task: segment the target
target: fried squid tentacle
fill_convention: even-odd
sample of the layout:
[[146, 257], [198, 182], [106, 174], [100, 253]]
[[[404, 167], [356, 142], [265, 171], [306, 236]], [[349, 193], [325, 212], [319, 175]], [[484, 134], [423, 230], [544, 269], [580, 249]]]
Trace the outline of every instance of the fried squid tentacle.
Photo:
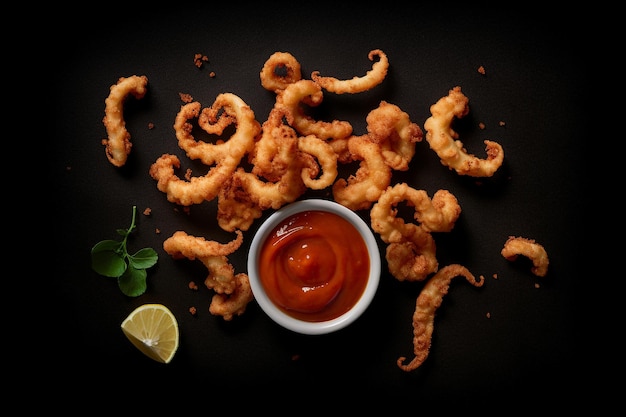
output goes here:
[[437, 272], [438, 268], [438, 261], [436, 257], [436, 245], [434, 239], [431, 234], [419, 226], [412, 224], [408, 224], [404, 235], [401, 241], [389, 243], [386, 249], [386, 258], [388, 265], [389, 272], [399, 281], [423, 281], [431, 274]]
[[510, 236], [505, 243], [501, 251], [501, 255], [506, 259], [510, 261], [515, 261], [520, 254], [530, 259], [534, 263], [531, 272], [535, 275], [541, 277], [545, 276], [548, 272], [549, 260], [547, 253], [544, 247], [532, 239]]
[[411, 121], [408, 114], [395, 105], [382, 100], [378, 107], [370, 112], [366, 118], [368, 134], [371, 140], [381, 146], [383, 155], [386, 161], [391, 168], [395, 170], [404, 171], [408, 170], [409, 164], [415, 153], [416, 142], [422, 141], [423, 137], [423, 133], [420, 127]]
[[392, 173], [391, 169], [384, 159], [380, 146], [369, 139], [366, 134], [362, 136], [352, 136], [348, 141], [348, 148], [350, 153], [355, 161], [360, 161], [356, 173], [347, 178], [340, 178], [333, 184], [332, 191], [335, 201], [353, 210], [370, 209], [375, 201], [377, 201], [383, 191], [390, 185]]
[[371, 62], [378, 56], [378, 61], [373, 64], [371, 69], [364, 76], [360, 77], [356, 76], [348, 80], [340, 80], [334, 77], [324, 76], [320, 76], [320, 71], [314, 71], [311, 75], [311, 79], [328, 91], [336, 94], [353, 93], [363, 92], [369, 90], [382, 83], [386, 76], [388, 71], [389, 63], [387, 56], [381, 49], [374, 49], [369, 52], [368, 57]]
[[302, 79], [289, 85], [277, 94], [275, 106], [283, 111], [288, 122], [301, 136], [314, 135], [323, 140], [337, 140], [346, 138], [351, 135], [353, 130], [352, 126], [349, 122], [337, 120], [328, 121], [316, 120], [307, 114], [303, 105], [314, 107], [318, 106], [323, 100], [323, 93], [320, 86], [311, 80]]
[[148, 80], [146, 76], [140, 76], [134, 75], [129, 77], [120, 77], [116, 83], [110, 87], [110, 92], [108, 96], [105, 100], [105, 114], [103, 121], [107, 134], [108, 138], [103, 140], [101, 144], [105, 145], [105, 150], [107, 158], [114, 166], [120, 167], [124, 165], [131, 150], [132, 144], [130, 140], [131, 136], [126, 128], [126, 124], [123, 115], [123, 109], [125, 100], [132, 95], [135, 99], [140, 99], [144, 97], [147, 91], [147, 86]]
[[233, 266], [226, 257], [236, 251], [242, 244], [243, 236], [241, 231], [236, 231], [238, 237], [227, 243], [221, 243], [214, 241], [208, 241], [202, 237], [189, 235], [183, 231], [178, 231], [163, 242], [163, 249], [175, 259], [181, 259], [185, 257], [190, 260], [199, 259], [209, 271], [204, 283], [208, 289], [215, 291], [209, 308], [210, 314], [222, 316], [224, 320], [228, 321], [232, 320], [234, 316], [243, 314], [247, 305], [253, 298], [247, 274], [243, 273], [235, 274]]
[[163, 247], [165, 251], [175, 259], [187, 258], [191, 260], [211, 256], [222, 256], [231, 254], [240, 247], [243, 242], [243, 235], [240, 230], [236, 230], [236, 238], [227, 243], [222, 243], [214, 241], [209, 241], [202, 237], [198, 236], [192, 236], [181, 230], [177, 231], [163, 242]]
[[398, 367], [405, 371], [412, 371], [416, 369], [425, 361], [428, 356], [431, 344], [436, 310], [441, 304], [444, 296], [448, 293], [451, 280], [455, 277], [462, 276], [471, 284], [476, 287], [481, 287], [484, 283], [484, 277], [477, 280], [471, 272], [463, 266], [458, 264], [452, 264], [442, 268], [426, 282], [416, 301], [416, 306], [413, 317], [413, 333], [414, 357], [409, 363], [405, 363], [407, 357], [399, 357], [397, 361]]
[[245, 311], [248, 304], [254, 299], [250, 284], [248, 275], [244, 273], [240, 273], [235, 276], [236, 287], [232, 293], [228, 295], [218, 293], [213, 295], [209, 309], [210, 313], [218, 316], [222, 316], [225, 321], [230, 321], [236, 316], [242, 315]]
[[448, 95], [443, 97], [430, 107], [432, 116], [425, 121], [426, 139], [429, 143], [431, 149], [435, 151], [441, 160], [442, 164], [454, 170], [459, 174], [477, 177], [491, 177], [503, 163], [504, 153], [502, 146], [494, 141], [485, 140], [487, 159], [481, 159], [467, 152], [458, 137], [458, 133], [452, 129], [451, 124], [455, 118], [462, 118], [469, 113], [468, 98], [461, 92], [461, 88], [457, 86], [450, 90]]

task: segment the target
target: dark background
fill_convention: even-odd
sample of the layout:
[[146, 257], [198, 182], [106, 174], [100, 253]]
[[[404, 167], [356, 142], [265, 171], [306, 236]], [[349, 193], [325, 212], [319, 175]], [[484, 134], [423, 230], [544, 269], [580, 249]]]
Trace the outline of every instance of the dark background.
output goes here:
[[[248, 7], [218, 3], [208, 6], [178, 5], [170, 10], [122, 6], [60, 20], [68, 35], [52, 30], [44, 41], [54, 56], [49, 111], [54, 138], [46, 142], [46, 186], [54, 192], [44, 207], [52, 207], [53, 220], [44, 227], [55, 243], [48, 247], [53, 275], [45, 280], [46, 318], [55, 342], [47, 348], [54, 358], [38, 379], [49, 385], [63, 374], [67, 390], [108, 385], [88, 392], [103, 403], [116, 400], [122, 392], [161, 381], [169, 389], [189, 389], [189, 396], [215, 402], [230, 396], [244, 397], [261, 388], [281, 397], [286, 392], [315, 403], [329, 397], [345, 400], [348, 385], [356, 392], [358, 403], [455, 404], [491, 404], [500, 399], [513, 406], [565, 401], [581, 389], [578, 302], [582, 279], [578, 223], [584, 214], [580, 194], [586, 70], [580, 62], [580, 20], [510, 8], [394, 6], [365, 10], [365, 6], [264, 4]], [[457, 262], [487, 279], [483, 288], [475, 288], [460, 278], [454, 280], [437, 313], [430, 355], [420, 368], [407, 374], [396, 366], [398, 356], [413, 357], [412, 315], [422, 283], [398, 282], [383, 269], [379, 290], [370, 308], [355, 324], [334, 334], [313, 337], [293, 333], [274, 324], [253, 301], [242, 316], [228, 322], [207, 312], [212, 294], [202, 284], [208, 271], [199, 261], [173, 260], [162, 248], [162, 242], [177, 230], [225, 242], [234, 236], [216, 226], [216, 200], [192, 207], [188, 215], [166, 200], [147, 170], [162, 153], [178, 154], [184, 166], [200, 170], [177, 145], [172, 125], [182, 103], [178, 92], [187, 93], [207, 107], [221, 92], [233, 92], [249, 104], [262, 123], [274, 104], [274, 94], [262, 89], [258, 73], [273, 51], [291, 52], [301, 64], [304, 79], [313, 71], [343, 79], [362, 75], [371, 68], [368, 51], [380, 47], [389, 57], [390, 69], [382, 85], [358, 95], [325, 95], [316, 117], [351, 121], [356, 134], [365, 134], [365, 117], [382, 99], [399, 106], [421, 127], [430, 114], [429, 107], [458, 84], [469, 99], [470, 114], [454, 125], [467, 149], [483, 159], [485, 138], [501, 143], [506, 161], [494, 177], [486, 179], [462, 178], [443, 166], [426, 141], [419, 142], [409, 171], [393, 173], [392, 183], [404, 181], [431, 194], [445, 187], [457, 197], [463, 211], [452, 232], [435, 235], [439, 266]], [[100, 277], [90, 268], [90, 249], [97, 241], [116, 238], [115, 229], [129, 227], [132, 206], [152, 208], [151, 216], [138, 215], [138, 228], [129, 242], [130, 251], [152, 246], [160, 254], [158, 265], [148, 271], [148, 292], [134, 299], [121, 294], [114, 279]], [[145, 303], [163, 303], [173, 311], [180, 325], [180, 348], [170, 365], [159, 364], [142, 355], [124, 336], [119, 325], [134, 308]], [[141, 100], [129, 99], [124, 108], [133, 148], [125, 168], [116, 168], [107, 161], [101, 141], [107, 135], [102, 123], [105, 99], [119, 76], [147, 75], [149, 93]], [[532, 276], [528, 260], [508, 262], [499, 253], [509, 234], [533, 238], [545, 246], [551, 260], [547, 277]], [[237, 272], [246, 272], [246, 252], [259, 220], [244, 235], [244, 246], [229, 258]], [[192, 61], [197, 52], [209, 57], [201, 70]], [[193, 279], [201, 288], [195, 293], [186, 286]], [[190, 305], [199, 309], [196, 318], [187, 312]], [[328, 197], [328, 191], [308, 194]]]

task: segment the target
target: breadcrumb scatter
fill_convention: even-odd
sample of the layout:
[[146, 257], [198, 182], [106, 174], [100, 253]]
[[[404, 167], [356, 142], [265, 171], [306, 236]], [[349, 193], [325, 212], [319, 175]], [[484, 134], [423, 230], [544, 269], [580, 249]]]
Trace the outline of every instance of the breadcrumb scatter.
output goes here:
[[148, 129], [150, 130], [154, 129], [155, 126], [154, 123], [150, 122], [148, 124]]
[[208, 57], [205, 55], [199, 53], [195, 53], [197, 54], [194, 54], [194, 64], [197, 68], [201, 68], [202, 67], [204, 62], [208, 62]]
[[495, 273], [492, 275], [493, 279], [498, 279], [498, 275], [499, 274]]
[[478, 72], [483, 75], [485, 75], [486, 72], [484, 66], [481, 65], [478, 69]]
[[500, 121], [499, 124], [499, 126], [504, 127], [505, 126], [505, 122], [504, 121]]
[[540, 284], [539, 283], [535, 283], [534, 286], [534, 287], [538, 289], [539, 287], [540, 289]]
[[486, 126], [483, 122], [480, 122], [479, 124], [479, 128], [482, 130], [484, 130]]
[[162, 231], [158, 228], [156, 228], [155, 231], [156, 234], [160, 234], [161, 232]]
[[209, 73], [209, 77], [211, 78], [215, 78], [216, 74], [214, 71], [212, 71]]
[[147, 216], [151, 215], [151, 209], [152, 208], [148, 207], [144, 209], [143, 213], [146, 217]]
[[198, 286], [197, 285], [194, 281], [190, 281], [188, 285], [189, 289], [196, 291], [198, 290]]
[[197, 311], [196, 307], [192, 306], [189, 309], [189, 311], [191, 315], [195, 316], [197, 315]]
[[179, 92], [180, 99], [185, 103], [189, 103], [193, 101], [193, 97], [189, 94], [185, 93], [181, 93]]

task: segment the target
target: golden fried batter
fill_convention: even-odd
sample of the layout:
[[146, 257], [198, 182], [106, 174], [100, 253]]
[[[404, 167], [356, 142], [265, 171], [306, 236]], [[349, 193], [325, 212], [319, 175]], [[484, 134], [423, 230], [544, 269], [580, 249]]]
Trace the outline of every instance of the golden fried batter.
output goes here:
[[534, 240], [526, 238], [510, 236], [505, 243], [501, 253], [503, 257], [510, 261], [515, 261], [518, 255], [522, 255], [530, 259], [533, 263], [533, 266], [530, 271], [537, 276], [542, 277], [547, 274], [549, 263], [549, 259], [545, 248]]
[[101, 142], [106, 146], [105, 150], [108, 160], [115, 166], [120, 167], [125, 164], [132, 147], [130, 140], [131, 136], [127, 130], [125, 121], [123, 115], [123, 106], [126, 99], [132, 95], [135, 99], [140, 99], [144, 97], [147, 91], [147, 86], [148, 80], [146, 76], [140, 76], [135, 75], [128, 77], [120, 77], [116, 83], [110, 87], [110, 92], [108, 96], [105, 100], [105, 115], [103, 119], [103, 123], [107, 132], [108, 138]]
[[459, 276], [465, 277], [468, 282], [476, 287], [481, 287], [484, 283], [484, 278], [480, 277], [478, 281], [471, 272], [463, 266], [458, 264], [452, 264], [442, 268], [426, 282], [416, 301], [416, 306], [413, 317], [414, 339], [413, 337], [414, 353], [415, 357], [408, 363], [405, 363], [407, 357], [399, 357], [396, 364], [404, 371], [412, 371], [416, 369], [425, 361], [428, 356], [431, 344], [436, 309], [441, 305], [443, 298], [448, 292], [450, 283], [453, 278]]

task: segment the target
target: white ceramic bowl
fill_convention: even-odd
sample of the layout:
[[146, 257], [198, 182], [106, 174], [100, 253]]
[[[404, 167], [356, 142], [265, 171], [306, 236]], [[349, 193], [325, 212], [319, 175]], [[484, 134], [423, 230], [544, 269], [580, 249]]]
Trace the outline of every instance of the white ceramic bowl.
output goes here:
[[[344, 328], [358, 319], [370, 304], [378, 288], [381, 269], [381, 257], [376, 240], [369, 226], [356, 213], [342, 205], [331, 200], [317, 199], [307, 199], [288, 204], [270, 215], [267, 220], [262, 223], [252, 240], [247, 265], [251, 288], [256, 301], [263, 311], [275, 322], [285, 328], [298, 333], [314, 335], [329, 333]], [[274, 303], [268, 296], [261, 282], [259, 275], [259, 259], [262, 247], [265, 241], [272, 233], [273, 229], [284, 220], [292, 215], [305, 211], [318, 210], [336, 214], [344, 218], [355, 227], [362, 237], [365, 243], [369, 257], [369, 275], [364, 291], [353, 307], [338, 317], [323, 321], [307, 321], [295, 318], [279, 308]]]

